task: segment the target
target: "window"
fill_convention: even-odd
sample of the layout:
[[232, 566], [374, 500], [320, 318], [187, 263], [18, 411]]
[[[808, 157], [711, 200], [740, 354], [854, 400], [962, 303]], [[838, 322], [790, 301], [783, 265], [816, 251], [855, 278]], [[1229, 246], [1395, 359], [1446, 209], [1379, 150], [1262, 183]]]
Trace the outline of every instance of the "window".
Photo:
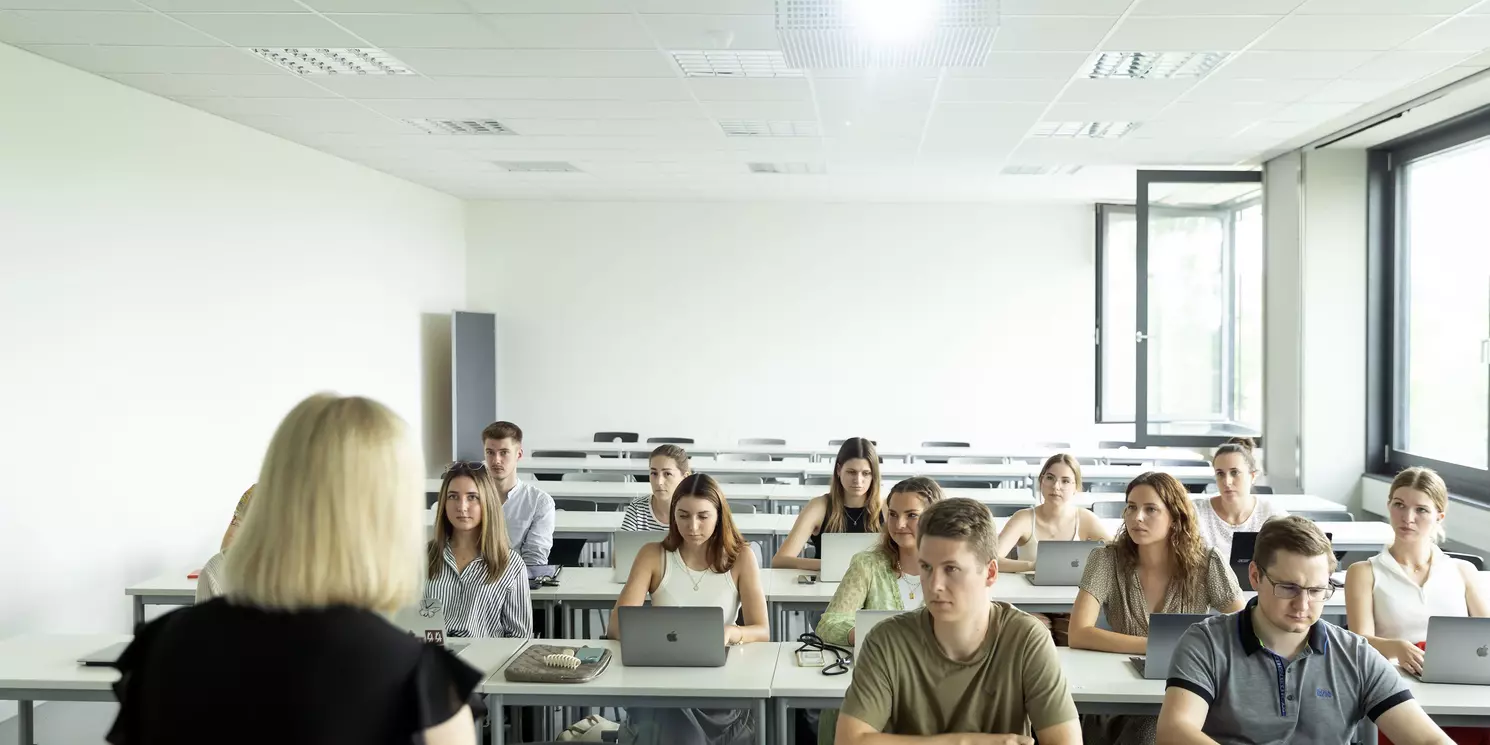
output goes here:
[[1099, 268], [1097, 321], [1098, 341], [1097, 381], [1098, 385], [1096, 422], [1101, 423], [1128, 423], [1134, 421], [1136, 357], [1136, 274], [1137, 268], [1135, 215], [1132, 207], [1099, 204], [1098, 247]]

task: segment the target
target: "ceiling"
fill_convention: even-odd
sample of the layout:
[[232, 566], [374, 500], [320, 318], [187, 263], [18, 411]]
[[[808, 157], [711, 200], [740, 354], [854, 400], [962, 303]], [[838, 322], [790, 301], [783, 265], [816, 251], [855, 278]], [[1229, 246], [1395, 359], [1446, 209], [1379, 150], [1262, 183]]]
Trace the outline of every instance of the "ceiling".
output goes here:
[[[1131, 199], [1135, 166], [1242, 168], [1490, 67], [1490, 0], [999, 0], [999, 27], [987, 63], [979, 68], [808, 71], [798, 78], [686, 78], [671, 56], [675, 50], [780, 50], [773, 0], [0, 0], [0, 41], [439, 190], [466, 198], [926, 200], [1057, 199]], [[300, 76], [254, 55], [252, 47], [379, 48], [409, 67], [413, 75]], [[1086, 79], [1081, 70], [1101, 51], [1210, 51], [1229, 55], [1201, 79]], [[1029, 136], [1040, 122], [1137, 122], [1137, 128], [1116, 139], [1042, 139]], [[496, 119], [516, 135], [429, 134], [407, 119]], [[768, 122], [790, 136], [727, 136], [720, 122]], [[509, 161], [569, 162], [578, 172], [525, 174], [497, 165]], [[1001, 175], [1005, 167], [1082, 166], [1074, 175]], [[751, 173], [748, 163], [769, 163], [797, 173]]]

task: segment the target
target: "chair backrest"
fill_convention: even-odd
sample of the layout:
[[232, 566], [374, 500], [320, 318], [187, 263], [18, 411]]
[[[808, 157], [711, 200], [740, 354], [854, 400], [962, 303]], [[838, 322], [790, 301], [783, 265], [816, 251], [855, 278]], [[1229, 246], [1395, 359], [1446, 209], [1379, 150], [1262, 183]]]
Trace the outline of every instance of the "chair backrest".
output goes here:
[[1135, 447], [1136, 443], [1132, 442], [1116, 441], [1100, 441], [1098, 444], [1099, 449], [1108, 450], [1113, 450], [1131, 448]]
[[1273, 486], [1263, 485], [1256, 485], [1254, 484], [1251, 491], [1256, 494], [1265, 494], [1270, 495], [1275, 493]]
[[737, 444], [743, 446], [784, 446], [788, 443], [785, 439], [775, 438], [742, 438], [738, 440]]
[[761, 453], [719, 453], [716, 457], [716, 461], [727, 462], [768, 462], [773, 459], [769, 454]]
[[1469, 562], [1477, 571], [1484, 571], [1485, 567], [1485, 560], [1482, 556], [1475, 554], [1456, 552], [1444, 552], [1447, 556]]
[[1206, 460], [1192, 458], [1190, 459], [1162, 459], [1153, 461], [1154, 467], [1206, 467], [1210, 465]]
[[1066, 450], [1071, 449], [1072, 445], [1068, 442], [1044, 442], [1035, 444], [1042, 449], [1059, 450]]
[[954, 457], [946, 459], [949, 465], [1000, 465], [1008, 463], [1008, 459], [1001, 457]]
[[639, 434], [632, 432], [596, 432], [594, 436], [594, 441], [605, 443], [613, 442], [628, 443], [635, 443], [639, 441]]
[[567, 567], [579, 567], [584, 565], [580, 559], [587, 541], [582, 538], [557, 538], [553, 540], [549, 555], [549, 562], [556, 565]]
[[743, 475], [722, 475], [714, 477], [716, 482], [722, 484], [754, 484], [759, 485], [764, 483], [763, 477]]
[[526, 454], [530, 457], [535, 458], [578, 458], [582, 459], [588, 456], [585, 452], [577, 451], [551, 450], [535, 450]]
[[555, 499], [554, 501], [556, 510], [578, 511], [598, 511], [596, 502], [587, 500], [571, 499]]
[[669, 444], [690, 445], [695, 443], [694, 438], [674, 437], [649, 437], [646, 441], [647, 444]]
[[[846, 441], [846, 439], [838, 439], [834, 440], [829, 440], [827, 444], [831, 447], [839, 447], [843, 445]], [[879, 443], [877, 440], [870, 440], [871, 444], [877, 447]]]
[[1092, 503], [1092, 511], [1100, 518], [1121, 518], [1127, 501], [1109, 500], [1103, 500]]
[[993, 517], [1002, 519], [1010, 517], [1020, 510], [1025, 508], [1023, 506], [1004, 504], [994, 504], [988, 506]]
[[804, 479], [804, 485], [815, 486], [827, 486], [831, 484], [831, 476], [809, 476]]
[[621, 473], [606, 473], [585, 472], [581, 473], [566, 473], [561, 476], [561, 481], [588, 482], [631, 482], [632, 478], [629, 474]]
[[920, 446], [924, 448], [971, 448], [970, 442], [951, 441], [924, 441]]
[[1341, 511], [1290, 511], [1290, 514], [1302, 517], [1317, 522], [1355, 522], [1354, 514], [1343, 510]]

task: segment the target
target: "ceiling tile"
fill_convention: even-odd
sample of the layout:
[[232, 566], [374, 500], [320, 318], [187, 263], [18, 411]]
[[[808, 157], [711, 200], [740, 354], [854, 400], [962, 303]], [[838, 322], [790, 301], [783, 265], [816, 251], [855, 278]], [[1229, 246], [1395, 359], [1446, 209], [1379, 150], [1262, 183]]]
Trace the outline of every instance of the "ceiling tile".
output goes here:
[[997, 51], [1092, 51], [1112, 26], [1115, 19], [1111, 17], [1066, 17], [1004, 16], [992, 47]]
[[1249, 0], [1242, 2], [1235, 0], [1137, 0], [1132, 16], [1176, 16], [1252, 14], [1263, 15], [1280, 15], [1289, 13], [1296, 9], [1304, 0]]
[[523, 136], [595, 136], [624, 137], [639, 136], [662, 137], [680, 136], [687, 137], [724, 137], [716, 123], [707, 120], [627, 119], [614, 120], [592, 119], [508, 119], [503, 121]]
[[517, 115], [502, 100], [479, 99], [357, 99], [360, 103], [386, 116], [399, 119], [459, 119], [488, 118], [503, 121]]
[[107, 75], [112, 79], [135, 88], [168, 97], [311, 98], [331, 98], [334, 94], [292, 74], [270, 75], [163, 74], [124, 73]]
[[466, 0], [301, 0], [307, 6], [324, 13], [426, 13], [430, 14], [447, 13], [469, 13], [475, 10], [482, 10]]
[[775, 15], [706, 15], [655, 14], [642, 16], [642, 21], [655, 37], [657, 46], [671, 50], [731, 48], [745, 50], [769, 50], [782, 48], [775, 29]]
[[79, 44], [153, 46], [209, 46], [213, 41], [194, 30], [157, 13], [142, 9], [137, 12], [53, 11], [44, 10], [0, 11], [0, 40], [12, 44]]
[[937, 79], [896, 77], [887, 75], [868, 79], [843, 79], [813, 80], [812, 89], [818, 101], [836, 106], [854, 106], [878, 103], [903, 103], [915, 106], [929, 105], [937, 90]]
[[485, 16], [469, 14], [327, 14], [327, 18], [379, 47], [459, 48], [467, 49], [504, 48], [509, 45], [492, 22], [487, 21]]
[[1056, 96], [1067, 83], [1062, 79], [1008, 79], [986, 78], [950, 78], [942, 82], [938, 97], [938, 101], [955, 102], [1002, 101], [1015, 102], [1048, 102]]
[[1206, 79], [1186, 94], [1182, 100], [1186, 102], [1208, 102], [1225, 103], [1240, 102], [1289, 103], [1305, 98], [1329, 83], [1323, 80], [1301, 80], [1279, 79], [1264, 80], [1250, 79]]
[[1301, 15], [1325, 14], [1348, 15], [1451, 15], [1456, 14], [1477, 3], [1481, 0], [1307, 0], [1295, 11]]
[[791, 121], [815, 121], [820, 116], [811, 101], [802, 101], [710, 101], [702, 104], [703, 110], [713, 119], [745, 119]]
[[802, 78], [744, 79], [692, 78], [687, 80], [687, 84], [699, 101], [745, 100], [784, 101], [810, 101], [811, 95], [807, 80]]
[[[309, 13], [310, 9], [294, 0], [138, 0], [143, 4], [164, 12], [188, 12], [195, 11], [218, 12], [282, 12]], [[1, 4], [7, 0], [0, 0]]]
[[1075, 75], [1092, 54], [1088, 52], [1003, 52], [995, 51], [990, 53], [986, 64], [976, 68], [947, 68], [947, 75], [951, 78], [995, 78], [1068, 79]]
[[999, 14], [1013, 16], [1080, 15], [1121, 15], [1134, 0], [1000, 0], [998, 7]]
[[176, 13], [171, 16], [229, 44], [245, 47], [367, 47], [365, 42], [318, 15], [302, 13]]
[[82, 10], [105, 11], [138, 11], [141, 7], [133, 0], [0, 0], [0, 10], [8, 9], [27, 10]]
[[1396, 47], [1443, 20], [1435, 16], [1333, 16], [1292, 16], [1285, 18], [1264, 35], [1253, 48], [1261, 51], [1388, 50]]
[[1295, 103], [1269, 115], [1267, 119], [1274, 122], [1293, 121], [1320, 124], [1352, 112], [1361, 107], [1357, 104], [1347, 103]]
[[1333, 80], [1377, 56], [1376, 52], [1362, 51], [1330, 52], [1267, 52], [1249, 51], [1229, 58], [1206, 79], [1308, 79]]
[[645, 29], [632, 14], [485, 14], [482, 19], [499, 32], [507, 47], [525, 49], [554, 49], [655, 50], [655, 46]]
[[[707, 7], [711, 13], [733, 15], [772, 15], [775, 11], [775, 0], [709, 0]], [[654, 13], [686, 13], [697, 12], [701, 3], [696, 0], [632, 0], [637, 12], [645, 14]], [[481, 0], [487, 2], [527, 2], [547, 4], [554, 0]], [[562, 0], [559, 4], [576, 2], [574, 0]]]
[[1171, 121], [1152, 121], [1144, 122], [1128, 136], [1129, 138], [1156, 139], [1197, 138], [1227, 138], [1243, 130], [1257, 120], [1234, 120], [1223, 119], [1210, 122], [1198, 122], [1181, 120]]
[[999, 103], [939, 103], [932, 114], [929, 128], [944, 136], [949, 133], [959, 131], [986, 132], [998, 130], [1024, 132], [1037, 122], [1047, 107], [1043, 104]]
[[384, 49], [419, 73], [430, 76], [465, 76], [572, 77], [581, 78], [644, 77], [675, 78], [676, 74], [670, 62], [653, 51], [582, 51], [483, 49], [421, 49], [396, 47]]
[[1197, 81], [1192, 79], [1135, 80], [1128, 79], [1078, 79], [1071, 81], [1059, 100], [1064, 103], [1168, 103], [1196, 85]]
[[1243, 49], [1280, 20], [1278, 16], [1215, 16], [1166, 18], [1130, 17], [1121, 22], [1113, 33], [1103, 44], [1105, 49], [1115, 50], [1192, 51], [1231, 51]]
[[177, 99], [196, 107], [225, 116], [248, 115], [263, 115], [297, 117], [311, 120], [323, 117], [366, 115], [370, 113], [367, 109], [351, 101], [335, 98], [322, 99], [290, 98], [192, 98]]
[[1490, 16], [1460, 16], [1413, 39], [1402, 45], [1402, 50], [1426, 50], [1479, 52], [1490, 48]]
[[97, 73], [207, 73], [232, 74], [283, 75], [282, 69], [246, 51], [225, 46], [205, 47], [169, 47], [86, 45], [30, 45], [25, 48], [35, 53], [77, 68]]
[[1166, 102], [1152, 102], [1146, 103], [1132, 102], [1076, 103], [1062, 103], [1053, 104], [1041, 119], [1045, 121], [1066, 122], [1107, 122], [1116, 121], [1141, 122], [1158, 115], [1166, 106]]
[[1410, 82], [1460, 63], [1471, 56], [1471, 52], [1447, 52], [1393, 51], [1384, 53], [1345, 73], [1344, 78], [1354, 80], [1391, 80], [1403, 82]]
[[1181, 102], [1168, 107], [1156, 117], [1157, 120], [1172, 122], [1208, 123], [1234, 121], [1249, 122], [1267, 118], [1284, 108], [1285, 104], [1261, 102], [1241, 103], [1211, 103]]
[[1318, 91], [1303, 100], [1307, 103], [1350, 103], [1361, 104], [1375, 101], [1401, 87], [1402, 83], [1395, 81], [1369, 80], [1339, 80], [1329, 83]]

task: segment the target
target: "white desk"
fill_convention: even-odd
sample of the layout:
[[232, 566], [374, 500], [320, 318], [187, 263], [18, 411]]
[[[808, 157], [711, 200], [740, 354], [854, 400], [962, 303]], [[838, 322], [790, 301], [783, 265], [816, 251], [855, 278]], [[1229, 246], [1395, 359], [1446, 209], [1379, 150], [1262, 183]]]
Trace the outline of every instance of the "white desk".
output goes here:
[[152, 578], [125, 588], [125, 594], [131, 598], [133, 609], [133, 623], [135, 627], [144, 622], [144, 610], [146, 605], [194, 605], [197, 583], [197, 579], [188, 578], [189, 571], [182, 570]]
[[605, 671], [595, 680], [581, 684], [544, 684], [507, 682], [502, 671], [496, 672], [478, 687], [478, 691], [487, 696], [497, 745], [503, 745], [503, 706], [526, 706], [753, 709], [756, 717], [756, 744], [763, 745], [768, 742], [767, 705], [776, 668], [778, 645], [767, 643], [746, 645], [729, 650], [727, 663], [719, 668], [628, 667], [620, 663], [620, 642], [605, 640], [561, 640], [536, 640], [536, 643], [565, 647], [607, 647], [613, 657]]
[[[928, 448], [915, 445], [882, 442], [876, 449], [882, 459], [909, 462], [969, 457], [984, 458], [1007, 458], [1042, 461], [1057, 452], [1066, 452], [1077, 458], [1116, 462], [1152, 462], [1158, 460], [1205, 460], [1204, 456], [1194, 451], [1174, 448], [1122, 449], [1107, 449], [1085, 447], [1057, 450], [1024, 444], [980, 445], [964, 448]], [[714, 458], [721, 454], [765, 455], [777, 459], [800, 459], [832, 462], [838, 451], [837, 447], [805, 445], [733, 445], [726, 443], [699, 443], [681, 445], [693, 458]], [[526, 452], [549, 451], [581, 452], [587, 455], [614, 458], [645, 458], [658, 445], [645, 443], [615, 443], [569, 442], [525, 446]]]
[[18, 702], [18, 742], [22, 745], [35, 745], [34, 701], [78, 701], [103, 702], [115, 700], [112, 684], [120, 678], [118, 672], [112, 668], [79, 666], [76, 661], [82, 656], [131, 639], [128, 635], [105, 634], [99, 635], [24, 635], [0, 642], [0, 700], [13, 700]]

